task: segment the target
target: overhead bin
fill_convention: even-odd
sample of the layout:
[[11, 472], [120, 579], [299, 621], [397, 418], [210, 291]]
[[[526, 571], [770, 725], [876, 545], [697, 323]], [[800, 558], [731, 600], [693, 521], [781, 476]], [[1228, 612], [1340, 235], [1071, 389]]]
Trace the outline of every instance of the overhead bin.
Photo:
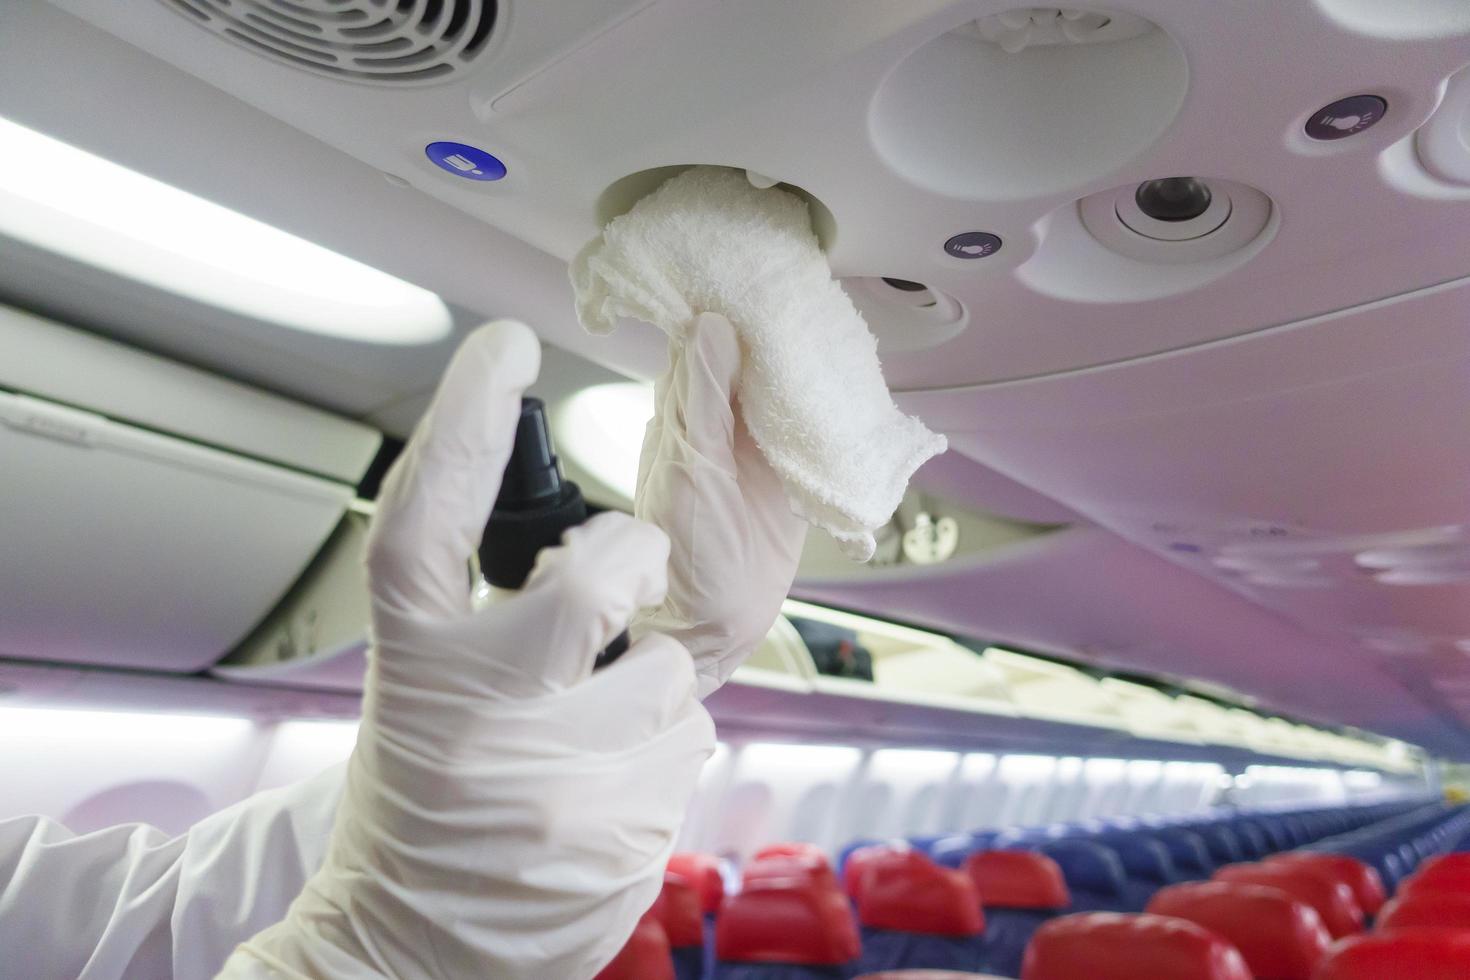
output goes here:
[[285, 595], [339, 522], [379, 441], [376, 431], [8, 308], [0, 309], [0, 657], [191, 673], [212, 664], [238, 643]]

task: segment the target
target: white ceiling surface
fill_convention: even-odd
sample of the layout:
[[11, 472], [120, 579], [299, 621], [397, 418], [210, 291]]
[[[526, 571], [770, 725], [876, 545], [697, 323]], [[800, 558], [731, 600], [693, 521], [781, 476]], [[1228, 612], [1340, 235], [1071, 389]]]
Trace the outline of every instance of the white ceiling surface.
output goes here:
[[[637, 375], [657, 370], [663, 343], [651, 328], [591, 339], [575, 325], [563, 260], [596, 231], [598, 197], [621, 178], [653, 167], [699, 161], [749, 167], [805, 187], [834, 215], [830, 254], [837, 274], [916, 278], [960, 300], [971, 326], [948, 344], [885, 359], [895, 387], [927, 390], [903, 399], [1001, 477], [944, 464], [931, 473], [967, 502], [1035, 520], [1066, 520], [1075, 512], [1106, 527], [1059, 534], [992, 562], [809, 592], [840, 603], [1143, 669], [1212, 678], [1316, 718], [1354, 723], [1462, 755], [1466, 734], [1450, 717], [1470, 627], [1467, 585], [1388, 586], [1354, 570], [1353, 555], [1398, 534], [1470, 523], [1469, 322], [1458, 286], [1406, 295], [1470, 273], [1470, 188], [1436, 181], [1419, 167], [1410, 144], [1450, 75], [1470, 61], [1470, 7], [1452, 0], [1231, 5], [1199, 0], [1141, 0], [1126, 7], [1159, 23], [1170, 37], [964, 63], [940, 34], [1009, 4], [848, 0], [654, 3], [605, 31], [631, 4], [510, 4], [500, 49], [460, 82], [394, 91], [319, 79], [233, 48], [153, 0], [56, 0], [165, 60], [156, 60], [39, 0], [0, 5], [0, 113], [436, 290], [466, 312], [524, 317], [547, 341]], [[114, 326], [103, 305], [75, 314], [142, 342], [353, 414], [382, 410], [381, 423], [402, 429], [451, 346], [382, 350], [194, 314], [185, 332], [150, 318], [143, 298]], [[1269, 240], [1220, 261], [1174, 266], [1119, 259], [1083, 231], [1074, 201], [1174, 173], [1222, 177], [1261, 189], [1275, 201]], [[1311, 541], [1325, 584], [1249, 585], [1212, 562], [1277, 528]], [[1391, 108], [1378, 126], [1339, 142], [1312, 144], [1298, 134], [1307, 115], [1327, 101], [1363, 92], [1383, 94]], [[511, 176], [490, 186], [456, 180], [423, 160], [422, 145], [443, 138], [476, 142], [506, 159]], [[1002, 235], [1002, 251], [978, 262], [947, 258], [938, 247], [950, 234], [975, 229]], [[64, 272], [31, 275], [37, 294], [65, 291]], [[37, 269], [47, 262], [22, 255], [10, 268]], [[1455, 531], [1427, 544], [1457, 548]]]

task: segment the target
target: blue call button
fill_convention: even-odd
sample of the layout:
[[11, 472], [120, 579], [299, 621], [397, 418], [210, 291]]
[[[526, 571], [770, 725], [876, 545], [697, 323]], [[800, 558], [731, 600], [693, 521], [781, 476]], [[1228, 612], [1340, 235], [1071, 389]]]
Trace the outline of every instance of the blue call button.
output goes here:
[[474, 146], [450, 141], [440, 141], [429, 144], [425, 149], [426, 155], [435, 165], [452, 174], [472, 180], [485, 181], [499, 180], [506, 176], [507, 168], [496, 156]]

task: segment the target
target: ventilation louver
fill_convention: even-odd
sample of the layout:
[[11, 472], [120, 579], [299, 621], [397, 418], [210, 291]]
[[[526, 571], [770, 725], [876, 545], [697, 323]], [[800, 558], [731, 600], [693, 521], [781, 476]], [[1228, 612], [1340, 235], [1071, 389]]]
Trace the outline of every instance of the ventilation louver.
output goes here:
[[210, 30], [242, 46], [292, 66], [337, 79], [388, 85], [420, 84], [447, 80], [469, 66], [485, 49], [496, 21], [497, 0], [162, 0], [167, 5]]

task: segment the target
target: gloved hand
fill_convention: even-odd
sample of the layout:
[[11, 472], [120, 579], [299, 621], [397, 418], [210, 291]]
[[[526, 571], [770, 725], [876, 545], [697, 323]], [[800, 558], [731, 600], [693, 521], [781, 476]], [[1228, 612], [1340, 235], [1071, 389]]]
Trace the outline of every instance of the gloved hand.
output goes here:
[[684, 344], [671, 344], [671, 366], [655, 387], [656, 414], [645, 435], [635, 499], [635, 515], [664, 529], [672, 544], [665, 601], [635, 620], [632, 636], [655, 630], [677, 639], [693, 655], [701, 699], [716, 690], [757, 647], [774, 622], [794, 580], [807, 525], [793, 513], [782, 484], [746, 428], [732, 392], [743, 355], [733, 326], [722, 315], [704, 314], [694, 319]]
[[592, 676], [593, 659], [639, 609], [664, 597], [668, 541], [658, 529], [622, 515], [606, 514], [567, 534], [562, 547], [545, 551], [520, 596], [473, 611], [466, 564], [481, 535], [511, 449], [521, 393], [537, 374], [540, 347], [524, 325], [502, 322], [481, 329], [457, 352], [428, 414], [384, 484], [368, 547], [373, 639], [361, 725], [326, 859], [281, 922], [238, 948], [221, 977], [585, 980], [614, 956], [660, 888], [664, 866], [713, 738], [711, 720], [697, 701], [688, 652], [668, 637], [646, 632], [617, 664]]

